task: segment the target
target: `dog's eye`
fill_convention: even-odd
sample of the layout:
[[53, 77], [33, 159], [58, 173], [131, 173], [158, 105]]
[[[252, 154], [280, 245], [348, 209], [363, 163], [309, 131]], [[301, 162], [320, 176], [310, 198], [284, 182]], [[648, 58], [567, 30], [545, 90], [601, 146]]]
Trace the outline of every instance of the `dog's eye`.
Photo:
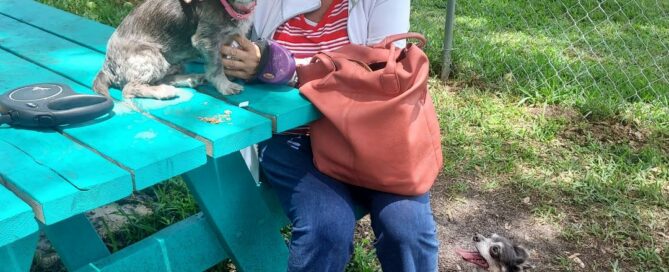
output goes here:
[[496, 257], [497, 256], [498, 256], [500, 251], [500, 247], [496, 245], [495, 245], [490, 248], [490, 253], [491, 255]]

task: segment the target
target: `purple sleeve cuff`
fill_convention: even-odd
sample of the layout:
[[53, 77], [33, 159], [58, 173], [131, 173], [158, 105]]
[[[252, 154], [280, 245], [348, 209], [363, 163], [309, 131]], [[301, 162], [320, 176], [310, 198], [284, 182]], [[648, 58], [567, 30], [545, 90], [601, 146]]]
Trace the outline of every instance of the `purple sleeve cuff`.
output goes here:
[[260, 61], [265, 63], [257, 73], [257, 79], [262, 82], [273, 84], [287, 84], [292, 78], [295, 72], [296, 66], [294, 57], [287, 49], [276, 43], [271, 41], [267, 41], [266, 52], [265, 61]]

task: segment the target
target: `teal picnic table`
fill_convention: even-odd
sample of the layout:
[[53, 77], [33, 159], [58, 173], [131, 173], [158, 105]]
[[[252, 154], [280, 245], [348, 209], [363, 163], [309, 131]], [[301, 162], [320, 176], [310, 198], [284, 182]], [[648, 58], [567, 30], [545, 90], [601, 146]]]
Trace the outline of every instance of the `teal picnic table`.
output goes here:
[[[315, 120], [319, 115], [316, 109], [294, 89], [286, 86], [248, 84], [241, 95], [219, 97], [207, 88], [200, 90], [182, 88], [177, 99], [163, 101], [146, 99], [122, 100], [118, 90], [111, 91], [115, 99], [114, 114], [86, 125], [71, 126], [45, 130], [21, 129], [0, 125], [0, 259], [0, 271], [28, 271], [35, 249], [38, 231], [42, 231], [54, 246], [69, 271], [202, 271], [229, 257], [240, 271], [284, 271], [287, 263], [287, 248], [279, 230], [286, 221], [268, 188], [254, 179], [239, 151], [271, 137], [272, 133], [286, 130]], [[114, 28], [29, 0], [0, 0], [0, 93], [28, 84], [50, 82], [67, 84], [79, 93], [92, 93], [92, 82], [103, 61], [107, 41]], [[139, 242], [111, 254], [85, 215], [89, 211], [129, 196], [133, 193], [182, 174], [202, 211], [198, 214], [170, 226]], [[230, 116], [219, 122], [205, 122], [203, 117]]]

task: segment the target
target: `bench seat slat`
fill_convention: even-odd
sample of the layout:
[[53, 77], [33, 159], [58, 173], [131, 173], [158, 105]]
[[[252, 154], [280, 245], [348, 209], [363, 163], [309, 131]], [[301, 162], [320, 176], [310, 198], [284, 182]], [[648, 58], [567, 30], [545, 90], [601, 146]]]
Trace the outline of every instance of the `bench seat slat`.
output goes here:
[[[0, 185], [0, 213], [0, 248], [11, 244], [36, 232], [38, 228], [31, 208], [14, 194], [7, 189]], [[0, 175], [0, 183], [2, 183], [2, 175]]]
[[203, 215], [199, 213], [172, 225], [110, 256], [76, 270], [77, 272], [124, 271], [203, 271], [227, 258], [225, 252], [219, 243], [215, 233], [211, 228]]

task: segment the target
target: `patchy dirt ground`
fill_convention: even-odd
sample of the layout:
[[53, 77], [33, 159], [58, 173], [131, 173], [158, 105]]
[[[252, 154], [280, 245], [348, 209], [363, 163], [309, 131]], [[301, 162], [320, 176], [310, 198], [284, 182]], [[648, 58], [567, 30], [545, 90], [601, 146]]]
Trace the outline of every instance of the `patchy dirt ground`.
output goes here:
[[[478, 271], [475, 266], [462, 260], [454, 251], [458, 247], [467, 249], [472, 248], [472, 236], [477, 233], [488, 235], [495, 233], [507, 237], [527, 248], [531, 255], [531, 263], [537, 267], [537, 271], [563, 271], [553, 264], [555, 256], [573, 256], [570, 246], [559, 240], [557, 236], [559, 232], [557, 228], [534, 219], [530, 214], [533, 204], [531, 199], [517, 199], [512, 192], [497, 191], [489, 192], [472, 189], [456, 198], [452, 198], [448, 192], [447, 188], [452, 185], [453, 181], [442, 175], [431, 191], [433, 211], [437, 225], [438, 236], [440, 241], [439, 254], [439, 271]], [[373, 239], [369, 218], [365, 217], [361, 220], [357, 232], [363, 236]], [[471, 188], [477, 188], [476, 180], [470, 180]]]
[[513, 192], [496, 191], [490, 192], [473, 189], [478, 187], [475, 180], [467, 181], [473, 183], [468, 191], [456, 198], [451, 198], [445, 189], [450, 183], [447, 178], [442, 177], [432, 190], [432, 202], [435, 219], [437, 223], [440, 242], [440, 271], [473, 271], [473, 265], [462, 261], [455, 252], [456, 248], [472, 248], [472, 236], [477, 233], [488, 235], [495, 233], [506, 237], [524, 246], [529, 250], [531, 257], [531, 263], [542, 268], [538, 271], [547, 271], [556, 269], [550, 267], [550, 257], [562, 253], [568, 246], [560, 244], [557, 238], [558, 230], [554, 227], [538, 221], [530, 215], [532, 200], [527, 198], [523, 199], [515, 198]]

